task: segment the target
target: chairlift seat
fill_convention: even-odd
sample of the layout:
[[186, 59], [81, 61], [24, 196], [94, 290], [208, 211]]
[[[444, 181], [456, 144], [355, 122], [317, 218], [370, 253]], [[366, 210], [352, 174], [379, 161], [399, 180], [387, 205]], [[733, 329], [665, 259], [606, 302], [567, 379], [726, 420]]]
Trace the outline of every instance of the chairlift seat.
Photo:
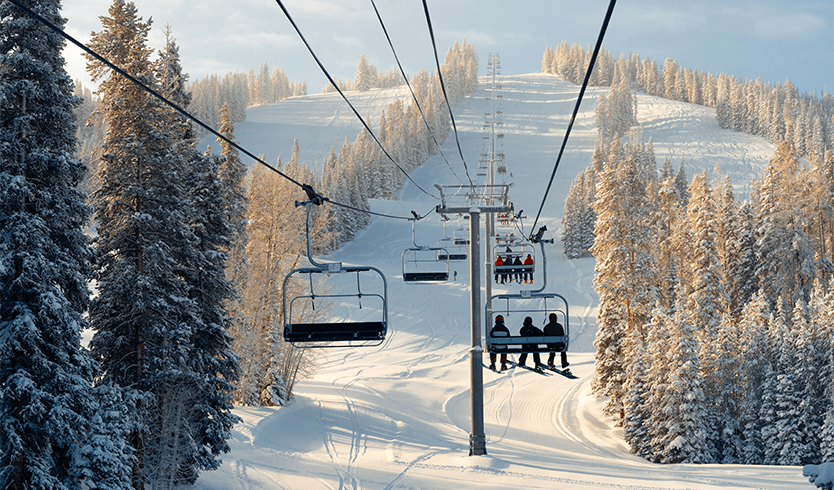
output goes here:
[[434, 271], [430, 272], [403, 272], [403, 280], [406, 282], [443, 282], [448, 281], [449, 274], [448, 271]]
[[497, 272], [534, 272], [534, 264], [520, 265], [495, 265], [493, 269]]
[[562, 336], [504, 336], [500, 337], [496, 336], [491, 337], [488, 345], [490, 353], [539, 353], [562, 352], [567, 350], [568, 343], [569, 339], [567, 335]]
[[342, 323], [298, 323], [285, 325], [284, 338], [290, 342], [334, 342], [357, 341], [378, 341], [384, 339], [386, 328], [385, 322], [344, 322]]
[[446, 254], [442, 253], [438, 255], [438, 260], [443, 261], [447, 260], [454, 261], [462, 261], [467, 260], [467, 253], [450, 253]]

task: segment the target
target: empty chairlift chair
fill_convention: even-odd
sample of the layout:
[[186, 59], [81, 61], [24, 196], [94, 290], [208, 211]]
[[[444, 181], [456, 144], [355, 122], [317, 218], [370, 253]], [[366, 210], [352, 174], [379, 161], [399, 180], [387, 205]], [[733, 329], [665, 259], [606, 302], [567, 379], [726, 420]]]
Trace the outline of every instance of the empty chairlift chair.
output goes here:
[[402, 276], [405, 283], [436, 283], [447, 282], [449, 278], [449, 266], [450, 254], [447, 248], [439, 247], [433, 247], [416, 245], [415, 227], [416, 217], [412, 222], [412, 235], [414, 246], [404, 250], [402, 256]]
[[449, 254], [439, 251], [437, 256], [438, 260], [463, 261], [467, 260], [467, 251], [468, 239], [466, 244], [455, 244], [455, 237], [449, 237], [446, 233], [446, 223], [449, 219], [443, 214], [444, 237], [438, 240], [437, 247], [441, 249], [446, 249]]
[[[387, 282], [383, 273], [377, 268], [368, 266], [345, 266], [340, 263], [318, 263], [312, 258], [310, 245], [309, 226], [311, 202], [307, 202], [307, 234], [307, 253], [311, 266], [293, 269], [285, 278], [283, 285], [284, 339], [297, 347], [346, 347], [379, 346], [384, 340], [388, 329], [387, 296]], [[327, 304], [331, 306], [340, 301], [344, 302], [338, 305], [360, 313], [314, 321], [309, 320], [318, 305]], [[339, 285], [350, 284], [346, 289], [324, 288], [315, 280], [329, 277], [331, 282], [340, 281]], [[363, 282], [375, 288], [370, 292], [363, 290]], [[351, 275], [355, 275], [355, 288], [353, 282]], [[315, 291], [317, 287], [322, 289], [321, 293]], [[305, 291], [299, 291], [304, 283]], [[352, 298], [355, 302], [346, 303]], [[327, 312], [332, 313], [335, 308]]]

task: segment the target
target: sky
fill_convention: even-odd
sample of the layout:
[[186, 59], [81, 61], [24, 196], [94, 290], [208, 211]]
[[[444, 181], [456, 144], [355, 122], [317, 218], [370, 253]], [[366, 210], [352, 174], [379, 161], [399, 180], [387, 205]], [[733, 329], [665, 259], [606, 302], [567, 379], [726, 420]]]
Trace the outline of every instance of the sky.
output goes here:
[[[784, 83], [787, 78], [802, 92], [831, 92], [834, 85], [834, 4], [831, 0], [789, 1], [763, 0], [702, 0], [683, 2], [660, 0], [621, 0], [615, 8], [603, 45], [614, 55], [633, 53], [662, 62], [667, 58], [676, 59], [680, 66], [715, 73], [723, 72], [742, 78], [762, 78], [764, 82]], [[246, 72], [266, 62], [271, 69], [282, 68], [293, 81], [306, 80], [309, 93], [320, 93], [327, 81], [276, 2], [268, 0], [205, 0], [197, 3], [183, 0], [134, 0], [141, 17], [154, 19], [149, 44], [157, 49], [164, 45], [163, 28], [169, 23], [180, 49], [183, 66], [192, 81], [213, 74], [223, 75], [236, 70]], [[539, 72], [545, 47], [566, 41], [587, 46], [595, 44], [608, 4], [606, 0], [427, 0], [440, 59], [456, 40], [472, 43], [479, 54], [481, 75], [485, 74], [489, 53], [499, 53], [503, 75]], [[381, 70], [397, 66], [369, 0], [284, 0], [285, 6], [321, 61], [335, 79], [352, 80], [361, 54]], [[401, 62], [409, 74], [436, 67], [422, 2], [417, 0], [375, 0]], [[86, 44], [92, 32], [101, 30], [100, 16], [106, 15], [112, 0], [69, 0], [63, 6], [67, 32]], [[81, 50], [72, 45], [65, 50], [69, 75], [90, 87]]]

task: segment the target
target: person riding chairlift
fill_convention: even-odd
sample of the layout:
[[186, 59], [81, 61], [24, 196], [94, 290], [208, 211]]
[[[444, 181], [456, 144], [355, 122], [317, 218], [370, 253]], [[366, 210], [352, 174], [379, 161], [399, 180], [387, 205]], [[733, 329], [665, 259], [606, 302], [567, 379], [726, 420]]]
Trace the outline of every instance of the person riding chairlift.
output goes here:
[[504, 283], [503, 278], [503, 274], [499, 273], [498, 267], [504, 265], [503, 260], [501, 256], [498, 256], [496, 259], [494, 264], [496, 268], [495, 269], [495, 279], [496, 285], [499, 281], [499, 275], [500, 275], [502, 279], [501, 283], [503, 284]]
[[532, 276], [532, 272], [534, 261], [529, 253], [523, 263], [524, 266], [531, 266], [529, 267], [524, 267], [524, 273], [523, 275], [524, 283], [533, 283]]
[[[490, 331], [490, 337], [509, 337], [510, 334], [509, 330], [504, 323], [504, 319], [502, 315], [497, 315], [495, 319], [495, 324]], [[506, 363], [507, 363], [507, 352], [502, 352], [500, 357], [501, 361], [501, 370], [503, 371], [507, 369]], [[495, 366], [497, 355], [496, 353], [490, 353], [490, 364], [489, 369], [496, 370]], [[501, 346], [500, 350], [504, 350], [507, 348]], [[499, 350], [499, 348], [497, 347], [493, 350]]]

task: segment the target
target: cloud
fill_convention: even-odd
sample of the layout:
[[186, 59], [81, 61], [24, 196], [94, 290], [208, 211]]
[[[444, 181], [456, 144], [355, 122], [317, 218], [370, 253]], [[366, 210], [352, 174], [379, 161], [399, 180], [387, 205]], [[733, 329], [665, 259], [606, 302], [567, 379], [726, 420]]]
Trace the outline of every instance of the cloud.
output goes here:
[[820, 36], [825, 30], [827, 26], [826, 20], [822, 17], [808, 13], [783, 13], [763, 15], [753, 21], [750, 31], [757, 37], [764, 40], [800, 40]]

